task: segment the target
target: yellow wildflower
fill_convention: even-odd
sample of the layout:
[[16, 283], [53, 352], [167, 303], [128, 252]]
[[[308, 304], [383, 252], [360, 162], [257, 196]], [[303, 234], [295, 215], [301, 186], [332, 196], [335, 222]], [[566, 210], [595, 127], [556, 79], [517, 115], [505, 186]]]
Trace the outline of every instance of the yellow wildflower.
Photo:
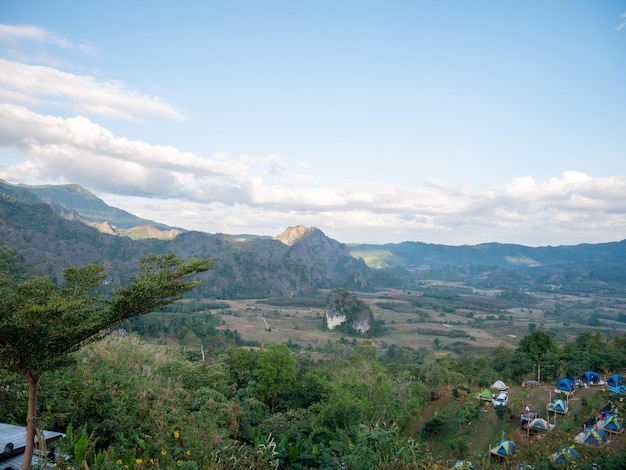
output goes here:
[[186, 455], [189, 456], [191, 455], [191, 451], [189, 449], [186, 451]]
[[117, 465], [122, 465], [122, 463], [123, 463], [121, 459], [118, 459], [116, 462]]
[[161, 455], [163, 455], [163, 456], [167, 454], [167, 451], [164, 449], [161, 450]]
[[177, 440], [180, 436], [180, 435], [179, 431], [175, 431], [174, 434], [174, 436]]
[[141, 465], [143, 463], [142, 459], [136, 459], [135, 463], [138, 465]]

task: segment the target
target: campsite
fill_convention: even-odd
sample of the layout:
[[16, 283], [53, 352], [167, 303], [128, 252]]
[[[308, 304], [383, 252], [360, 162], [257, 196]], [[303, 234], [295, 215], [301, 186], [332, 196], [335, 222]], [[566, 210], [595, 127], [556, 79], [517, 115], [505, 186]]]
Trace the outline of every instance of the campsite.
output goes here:
[[[607, 397], [613, 397], [606, 387], [577, 387], [575, 393], [568, 395], [554, 395], [555, 383], [551, 382], [529, 387], [518, 385], [507, 385], [507, 391], [509, 395], [508, 412], [501, 420], [496, 413], [497, 409], [486, 398], [486, 391], [478, 390], [467, 399], [479, 404], [481, 412], [476, 421], [463, 433], [459, 433], [457, 439], [467, 439], [468, 448], [463, 455], [455, 455], [433, 443], [433, 447], [448, 456], [447, 464], [449, 468], [453, 468], [456, 462], [470, 457], [475, 468], [487, 468], [486, 461], [490, 460], [490, 468], [513, 468], [518, 463], [523, 463], [525, 457], [531, 457], [539, 448], [543, 452], [569, 454], [567, 450], [563, 451], [558, 443], [570, 441], [579, 447], [587, 445], [592, 453], [599, 435], [602, 444], [609, 441], [612, 451], [623, 451], [626, 447], [626, 441], [623, 431], [623, 423], [619, 420], [613, 424], [607, 421], [609, 427], [598, 433], [590, 423], [598, 416], [596, 408], [607, 405]], [[459, 405], [452, 397], [453, 393], [429, 404], [428, 412], [431, 417], [441, 414], [446, 414], [446, 410]], [[532, 428], [522, 428], [520, 419], [526, 405], [535, 417]], [[553, 413], [548, 410], [548, 405], [560, 399], [566, 404], [567, 413]], [[511, 448], [509, 441], [514, 445], [514, 454], [507, 454]], [[563, 460], [565, 456], [559, 455], [558, 459]], [[428, 421], [428, 417], [423, 417], [423, 421]]]

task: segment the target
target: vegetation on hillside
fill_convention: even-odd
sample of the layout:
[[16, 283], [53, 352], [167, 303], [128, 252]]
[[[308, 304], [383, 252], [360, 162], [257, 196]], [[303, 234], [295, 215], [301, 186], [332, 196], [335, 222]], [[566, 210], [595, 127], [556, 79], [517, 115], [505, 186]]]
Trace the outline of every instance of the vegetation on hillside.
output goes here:
[[[504, 431], [513, 429], [505, 413], [500, 420], [486, 422], [490, 405], [482, 405], [467, 393], [489, 387], [497, 378], [514, 385], [532, 370], [533, 355], [520, 349], [498, 348], [485, 357], [454, 357], [447, 355], [434, 360], [408, 348], [389, 348], [383, 356], [369, 341], [345, 342], [343, 349], [321, 359], [307, 352], [292, 353], [278, 345], [264, 350], [214, 346], [203, 359], [189, 356], [176, 345], [156, 345], [119, 330], [102, 341], [78, 351], [74, 367], [51, 370], [42, 376], [39, 406], [41, 428], [71, 430], [63, 444], [63, 450], [73, 456], [79, 442], [86, 445], [84, 456], [91, 468], [295, 468], [337, 468], [343, 463], [348, 468], [435, 468], [435, 464], [464, 457], [479, 462], [486, 456], [471, 443], [479, 435], [489, 443]], [[570, 343], [546, 353], [542, 361], [544, 371], [556, 367], [562, 373], [599, 368], [610, 372], [626, 362], [626, 338], [606, 340], [600, 335], [582, 335]], [[527, 463], [550, 469], [545, 453], [571, 438], [573, 430], [596, 412], [593, 407], [558, 426], [561, 430], [546, 441], [531, 440], [517, 443]], [[24, 383], [6, 370], [0, 374], [0, 421], [20, 423], [25, 420]], [[581, 448], [584, 461], [601, 463], [603, 469], [620, 468], [625, 456], [607, 449]], [[434, 405], [439, 411], [424, 422], [422, 416]], [[78, 469], [79, 461], [69, 464]], [[490, 468], [501, 468], [493, 461]]]
[[68, 356], [90, 342], [97, 340], [111, 328], [125, 319], [147, 314], [180, 299], [184, 293], [194, 288], [198, 283], [187, 278], [211, 268], [211, 260], [196, 260], [185, 262], [172, 255], [158, 257], [153, 255], [142, 258], [140, 275], [132, 278], [130, 283], [106, 297], [93, 294], [102, 284], [106, 277], [104, 266], [91, 264], [80, 268], [67, 268], [64, 273], [65, 283], [59, 287], [46, 277], [39, 277], [16, 284], [7, 282], [0, 286], [0, 368], [21, 375], [28, 386], [27, 428], [23, 470], [28, 470], [32, 459], [37, 425], [37, 396], [40, 378], [43, 373], [67, 364]]

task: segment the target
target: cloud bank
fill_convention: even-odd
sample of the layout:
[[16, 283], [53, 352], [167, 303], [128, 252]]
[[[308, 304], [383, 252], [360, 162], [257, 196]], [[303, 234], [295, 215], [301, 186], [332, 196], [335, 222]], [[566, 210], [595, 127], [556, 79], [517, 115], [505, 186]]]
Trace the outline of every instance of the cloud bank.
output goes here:
[[[201, 155], [171, 146], [156, 145], [118, 135], [96, 120], [103, 118], [135, 121], [161, 117], [179, 123], [186, 117], [173, 106], [157, 98], [128, 88], [123, 83], [103, 80], [93, 76], [76, 74], [48, 66], [27, 64], [0, 57], [0, 146], [16, 161], [0, 163], [0, 178], [17, 183], [77, 183], [93, 191], [111, 204], [139, 215], [170, 225], [214, 233], [276, 235], [292, 224], [315, 225], [340, 242], [379, 243], [412, 240], [451, 244], [497, 241], [535, 245], [556, 242], [560, 244], [621, 240], [626, 237], [626, 176], [596, 178], [571, 169], [540, 182], [531, 175], [523, 175], [495, 187], [477, 188], [434, 180], [415, 188], [371, 181], [353, 182], [339, 187], [326, 185], [310, 173], [302, 173], [292, 167], [314, 169], [314, 163], [295, 162], [278, 155]], [[59, 47], [77, 47], [58, 36], [36, 27], [0, 25], [0, 42], [23, 41], [45, 41]]]
[[[300, 175], [288, 169], [288, 163], [275, 156], [268, 157], [215, 155], [203, 157], [168, 146], [160, 146], [116, 136], [109, 130], [83, 116], [67, 118], [36, 113], [23, 106], [4, 104], [0, 107], [0, 145], [18, 150], [26, 158], [23, 162], [5, 166], [0, 173], [0, 177], [9, 181], [76, 182], [97, 192], [116, 195], [118, 203], [127, 210], [121, 197], [141, 198], [146, 208], [137, 207], [136, 211], [173, 225], [209, 231], [243, 232], [264, 234], [273, 227], [272, 235], [295, 223], [332, 227], [341, 232], [389, 231], [387, 238], [392, 240], [424, 238], [424, 232], [439, 233], [439, 237], [461, 230], [489, 233], [496, 229], [515, 231], [592, 232], [605, 229], [613, 232], [626, 229], [626, 177], [593, 178], [572, 170], [544, 181], [537, 181], [531, 176], [519, 177], [501, 186], [484, 189], [451, 186], [439, 181], [422, 187], [402, 187], [365, 181], [344, 187], [325, 187], [308, 175]], [[394, 231], [403, 235], [398, 239], [392, 235]], [[271, 177], [275, 181], [272, 185], [265, 181]]]

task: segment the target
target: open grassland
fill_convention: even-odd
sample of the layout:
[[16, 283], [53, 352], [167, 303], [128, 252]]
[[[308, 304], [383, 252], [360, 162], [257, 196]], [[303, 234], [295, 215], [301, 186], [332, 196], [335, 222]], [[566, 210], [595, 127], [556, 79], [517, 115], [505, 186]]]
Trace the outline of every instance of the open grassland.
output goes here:
[[[424, 285], [424, 290], [407, 291], [389, 290], [354, 294], [369, 305], [375, 318], [384, 324], [385, 333], [371, 339], [376, 343], [417, 348], [463, 350], [479, 350], [505, 344], [515, 348], [520, 340], [536, 327], [552, 333], [557, 340], [569, 340], [583, 331], [600, 331], [608, 338], [626, 333], [626, 299], [607, 296], [600, 296], [541, 293], [526, 294], [520, 299], [505, 297], [500, 289], [475, 290], [461, 284], [437, 281]], [[277, 304], [268, 299], [250, 299], [243, 301], [228, 301], [230, 308], [222, 310], [222, 329], [236, 330], [244, 340], [260, 344], [289, 343], [303, 348], [316, 349], [343, 339], [354, 339], [325, 327], [325, 311], [318, 298], [314, 307], [308, 298], [294, 298], [283, 304]]]

